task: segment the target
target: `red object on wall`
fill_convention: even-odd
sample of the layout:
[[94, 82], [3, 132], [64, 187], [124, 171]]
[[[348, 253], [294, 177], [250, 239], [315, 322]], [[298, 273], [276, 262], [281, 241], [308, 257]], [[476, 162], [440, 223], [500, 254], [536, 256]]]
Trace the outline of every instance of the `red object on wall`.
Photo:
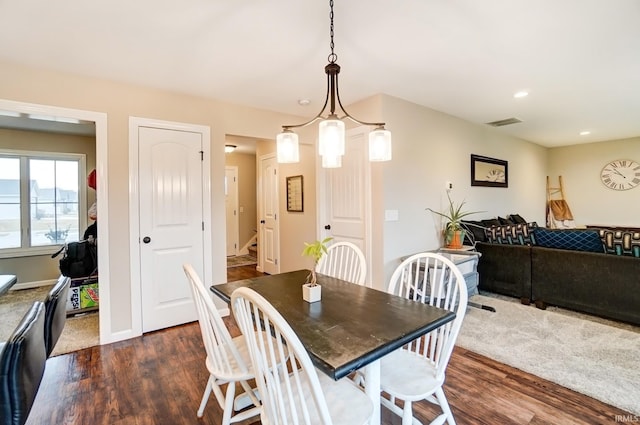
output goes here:
[[94, 168], [88, 176], [87, 181], [88, 186], [93, 189], [96, 190], [97, 179], [96, 175], [96, 171]]

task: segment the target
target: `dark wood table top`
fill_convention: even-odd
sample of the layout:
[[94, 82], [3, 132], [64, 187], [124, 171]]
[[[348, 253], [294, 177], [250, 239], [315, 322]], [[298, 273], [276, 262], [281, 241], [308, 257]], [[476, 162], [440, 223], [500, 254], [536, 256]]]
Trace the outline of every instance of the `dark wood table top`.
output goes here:
[[248, 287], [259, 293], [277, 309], [294, 330], [307, 350], [315, 366], [334, 379], [339, 379], [440, 326], [454, 319], [455, 314], [446, 310], [412, 301], [377, 290], [318, 274], [318, 282], [322, 287], [322, 300], [314, 303], [308, 303], [302, 299], [302, 286], [310, 270], [299, 270], [291, 272], [248, 279], [211, 286], [211, 291], [229, 303], [233, 291], [240, 287]]

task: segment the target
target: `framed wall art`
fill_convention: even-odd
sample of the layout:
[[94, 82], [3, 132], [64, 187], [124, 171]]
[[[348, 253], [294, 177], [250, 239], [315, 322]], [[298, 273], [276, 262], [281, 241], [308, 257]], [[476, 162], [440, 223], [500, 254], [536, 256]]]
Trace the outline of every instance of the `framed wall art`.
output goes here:
[[508, 188], [508, 163], [507, 161], [471, 154], [471, 186], [499, 187], [504, 188]]
[[287, 211], [292, 212], [303, 212], [303, 175], [298, 175], [296, 176], [291, 176], [286, 178], [287, 200]]

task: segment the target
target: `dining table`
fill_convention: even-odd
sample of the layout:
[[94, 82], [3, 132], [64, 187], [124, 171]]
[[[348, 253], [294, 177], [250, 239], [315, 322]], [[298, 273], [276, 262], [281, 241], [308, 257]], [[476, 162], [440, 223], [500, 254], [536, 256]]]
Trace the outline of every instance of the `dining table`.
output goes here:
[[373, 402], [374, 410], [371, 425], [380, 425], [380, 359], [391, 352], [453, 320], [456, 313], [443, 309], [407, 299], [375, 289], [317, 273], [317, 281], [321, 288], [321, 301], [310, 303], [303, 299], [302, 288], [310, 271], [305, 269], [252, 278], [210, 286], [211, 291], [229, 304], [234, 290], [241, 287], [247, 287], [256, 291], [275, 307], [289, 324], [307, 351], [315, 367], [335, 380], [345, 378], [353, 372], [363, 369], [366, 393]]

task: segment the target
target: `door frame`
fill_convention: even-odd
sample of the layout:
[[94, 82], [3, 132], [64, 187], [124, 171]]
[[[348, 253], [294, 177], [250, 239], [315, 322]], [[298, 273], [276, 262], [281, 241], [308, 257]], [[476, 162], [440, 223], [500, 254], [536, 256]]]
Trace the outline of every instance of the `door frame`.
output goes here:
[[140, 239], [139, 212], [139, 183], [138, 179], [139, 147], [138, 128], [143, 127], [150, 127], [169, 130], [196, 132], [202, 135], [203, 150], [202, 163], [202, 192], [204, 235], [203, 245], [204, 271], [203, 282], [212, 282], [212, 243], [211, 238], [206, 236], [211, 234], [211, 163], [210, 159], [211, 145], [210, 127], [201, 125], [176, 122], [129, 116], [129, 210], [130, 244], [131, 318], [131, 337], [142, 335], [142, 303], [140, 255], [139, 249]]
[[109, 221], [108, 188], [108, 150], [107, 127], [107, 113], [76, 109], [24, 102], [0, 99], [0, 109], [25, 113], [31, 113], [56, 116], [62, 116], [87, 121], [91, 121], [95, 123], [96, 172], [98, 176], [96, 192], [97, 212], [102, 224], [98, 229], [98, 238], [100, 246], [98, 253], [98, 264], [102, 265], [99, 272], [100, 286], [99, 331], [101, 345], [115, 341], [111, 327], [110, 262], [110, 248], [108, 226]]

